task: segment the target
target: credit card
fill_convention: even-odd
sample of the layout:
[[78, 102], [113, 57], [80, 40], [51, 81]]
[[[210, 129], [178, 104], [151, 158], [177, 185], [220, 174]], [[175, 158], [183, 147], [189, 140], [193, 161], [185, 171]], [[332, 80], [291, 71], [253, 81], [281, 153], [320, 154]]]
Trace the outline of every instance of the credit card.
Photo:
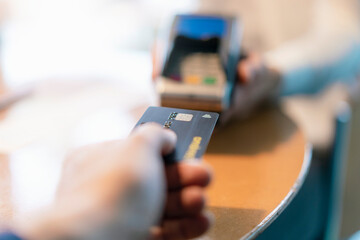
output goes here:
[[149, 107], [138, 122], [135, 127], [150, 122], [160, 123], [165, 128], [173, 130], [177, 136], [177, 141], [174, 152], [164, 157], [165, 163], [173, 163], [188, 159], [201, 158], [205, 152], [215, 126], [219, 117], [218, 113], [171, 108], [161, 107]]

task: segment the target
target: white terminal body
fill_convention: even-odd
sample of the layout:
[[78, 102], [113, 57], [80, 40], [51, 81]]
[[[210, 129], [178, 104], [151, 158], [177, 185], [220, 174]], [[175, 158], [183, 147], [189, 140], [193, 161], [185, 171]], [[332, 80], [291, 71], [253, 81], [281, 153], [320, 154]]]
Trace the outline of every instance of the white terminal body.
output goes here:
[[217, 54], [209, 53], [195, 53], [186, 57], [182, 62], [180, 68], [184, 81], [180, 82], [175, 81], [162, 76], [159, 80], [157, 86], [158, 90], [164, 98], [169, 97], [174, 98], [178, 97], [181, 98], [193, 99], [194, 97], [212, 102], [221, 102], [225, 94], [226, 77], [222, 67], [220, 58]]
[[[175, 20], [171, 30], [170, 37], [163, 67], [163, 72], [156, 82], [156, 89], [160, 96], [161, 106], [176, 108], [185, 108], [197, 110], [220, 112], [227, 109], [230, 105], [232, 91], [235, 84], [236, 67], [238, 59], [240, 44], [238, 32], [237, 20], [232, 17], [193, 15], [179, 15]], [[194, 26], [195, 31], [187, 31]], [[219, 28], [219, 23], [224, 25]]]

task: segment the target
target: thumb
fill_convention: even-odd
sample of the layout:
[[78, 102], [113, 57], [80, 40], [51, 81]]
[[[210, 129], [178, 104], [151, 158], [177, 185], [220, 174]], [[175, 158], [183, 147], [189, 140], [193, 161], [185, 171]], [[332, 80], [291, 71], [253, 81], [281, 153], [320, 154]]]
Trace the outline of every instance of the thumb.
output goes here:
[[176, 135], [173, 131], [166, 129], [162, 128], [162, 126], [156, 123], [147, 123], [137, 128], [132, 134], [133, 139], [137, 144], [141, 144], [148, 147], [152, 149], [152, 151], [158, 152], [164, 155], [171, 153], [174, 150], [177, 139]]

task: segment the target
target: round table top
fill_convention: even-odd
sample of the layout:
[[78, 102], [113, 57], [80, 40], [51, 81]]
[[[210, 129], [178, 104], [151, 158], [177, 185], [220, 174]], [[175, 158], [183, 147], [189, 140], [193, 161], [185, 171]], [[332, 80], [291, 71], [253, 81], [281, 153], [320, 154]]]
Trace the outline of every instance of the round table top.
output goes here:
[[[70, 86], [70, 94], [66, 86], [60, 89], [55, 87], [57, 91], [66, 91], [65, 96], [47, 90], [47, 94], [38, 94], [12, 107], [6, 114], [0, 111], [0, 218], [0, 228], [4, 228], [23, 213], [29, 212], [52, 202], [60, 174], [63, 159], [67, 151], [71, 148], [96, 141], [126, 137], [149, 104], [151, 97], [137, 93], [138, 89], [131, 91], [105, 84], [84, 88], [81, 84], [76, 87]], [[291, 120], [276, 109], [266, 109], [244, 121], [232, 122], [227, 126], [215, 129], [204, 160], [213, 166], [215, 178], [208, 191], [209, 208], [214, 213], [216, 221], [214, 226], [204, 239], [250, 239], [255, 237], [266, 228], [287, 205], [300, 187], [307, 172], [310, 160], [310, 150], [302, 133]]]
[[207, 236], [211, 239], [251, 239], [257, 236], [284, 210], [300, 188], [309, 168], [311, 148], [307, 145], [302, 133], [291, 120], [284, 115], [277, 109], [265, 109], [245, 121], [233, 122], [221, 129], [215, 131], [208, 148], [207, 153], [204, 158], [215, 170], [215, 179], [208, 192], [210, 209], [216, 217], [215, 225]]

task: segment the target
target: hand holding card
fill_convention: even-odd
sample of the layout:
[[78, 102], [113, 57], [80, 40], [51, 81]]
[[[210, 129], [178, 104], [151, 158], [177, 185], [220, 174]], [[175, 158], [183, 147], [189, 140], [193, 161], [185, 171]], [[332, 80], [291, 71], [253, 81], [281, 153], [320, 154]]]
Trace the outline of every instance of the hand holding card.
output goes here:
[[175, 150], [172, 154], [165, 156], [165, 163], [171, 163], [178, 162], [182, 160], [197, 158], [201, 158], [205, 152], [215, 126], [219, 116], [219, 114], [212, 112], [208, 112], [162, 107], [149, 107], [138, 122], [135, 127], [150, 122], [155, 122], [160, 124], [169, 129], [173, 130], [176, 134], [178, 139]]

